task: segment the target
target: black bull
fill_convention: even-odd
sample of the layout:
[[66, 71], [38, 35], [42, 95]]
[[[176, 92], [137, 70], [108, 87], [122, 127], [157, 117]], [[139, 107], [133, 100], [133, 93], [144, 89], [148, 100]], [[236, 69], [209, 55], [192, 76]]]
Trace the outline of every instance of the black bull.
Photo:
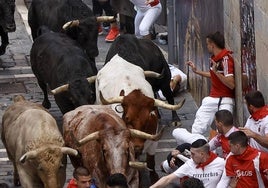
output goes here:
[[[113, 56], [117, 54], [121, 57], [127, 61], [140, 67], [144, 70], [147, 71], [147, 70], [156, 72], [162, 74], [161, 78], [146, 78], [148, 82], [152, 85], [153, 90], [155, 93], [159, 90], [161, 90], [163, 94], [166, 98], [169, 104], [174, 104], [174, 99], [173, 94], [170, 88], [171, 73], [167, 63], [164, 56], [158, 46], [154, 44], [151, 40], [145, 39], [137, 39], [134, 35], [126, 34], [120, 36], [114, 41], [109, 50], [106, 57], [105, 63], [107, 63]], [[180, 121], [176, 111], [172, 111], [172, 117], [173, 121]]]
[[[29, 9], [28, 18], [32, 33], [33, 40], [38, 36], [38, 28], [43, 25], [45, 25], [53, 31], [58, 32], [64, 32], [71, 38], [77, 41], [86, 52], [89, 57], [93, 60], [98, 54], [97, 42], [98, 34], [98, 26], [96, 18], [93, 14], [92, 10], [84, 3], [80, 0], [33, 0]], [[63, 29], [64, 24], [68, 22], [73, 20], [77, 20], [71, 24], [67, 28]]]
[[30, 53], [30, 57], [32, 69], [44, 94], [43, 106], [47, 108], [51, 107], [47, 94], [47, 83], [51, 90], [60, 86], [65, 85], [64, 90], [57, 94], [55, 92], [55, 100], [60, 109], [63, 114], [79, 106], [87, 104], [93, 104], [96, 98], [95, 93], [95, 84], [88, 82], [87, 78], [96, 75], [97, 73], [92, 62], [76, 42], [65, 35], [61, 33], [47, 32], [38, 37], [34, 42]]
[[0, 0], [0, 30], [1, 42], [0, 51], [0, 55], [2, 55], [5, 53], [7, 45], [9, 44], [8, 33], [9, 32], [14, 32], [16, 29], [15, 21], [14, 20], [15, 4], [15, 0]]

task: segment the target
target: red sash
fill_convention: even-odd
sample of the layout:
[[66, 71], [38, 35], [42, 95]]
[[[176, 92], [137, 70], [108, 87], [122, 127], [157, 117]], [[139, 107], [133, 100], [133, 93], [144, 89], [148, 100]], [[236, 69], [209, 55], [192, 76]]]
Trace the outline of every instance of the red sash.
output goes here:
[[214, 153], [210, 151], [210, 156], [208, 160], [203, 163], [198, 164], [196, 167], [197, 168], [202, 168], [203, 171], [204, 169], [204, 167], [210, 163], [216, 158], [217, 158], [217, 155]]
[[252, 114], [251, 116], [255, 121], [259, 121], [257, 120], [262, 119], [268, 115], [268, 106], [265, 106], [263, 107], [257, 111]]

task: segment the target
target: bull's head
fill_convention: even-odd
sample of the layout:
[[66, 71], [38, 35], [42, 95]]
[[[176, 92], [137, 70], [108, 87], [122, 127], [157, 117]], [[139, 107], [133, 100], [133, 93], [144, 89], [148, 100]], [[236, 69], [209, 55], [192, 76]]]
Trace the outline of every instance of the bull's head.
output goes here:
[[94, 104], [94, 103], [96, 99], [94, 81], [95, 83], [96, 76], [92, 76], [85, 79], [78, 79], [73, 81], [69, 84], [66, 84], [52, 90], [51, 92], [55, 95], [65, 91], [69, 91], [71, 97], [70, 99], [75, 107], [88, 104]]
[[[98, 22], [105, 20], [110, 21], [111, 17], [101, 18], [91, 17], [90, 17], [83, 19], [79, 20], [75, 20], [68, 22], [67, 23], [63, 25], [63, 29], [66, 30], [67, 34], [70, 36], [80, 44], [90, 58], [95, 58], [99, 54], [97, 46], [98, 32]], [[114, 17], [112, 17], [112, 19], [114, 19]]]
[[15, 5], [15, 0], [3, 0], [1, 1], [0, 2], [0, 24], [3, 28], [4, 32], [11, 32], [15, 31], [16, 27], [14, 19]]
[[116, 173], [121, 173], [125, 175], [127, 167], [128, 166], [141, 169], [147, 168], [146, 164], [137, 162], [135, 161], [134, 148], [133, 143], [129, 140], [132, 138], [138, 138], [146, 140], [146, 139], [153, 140], [158, 140], [162, 137], [163, 129], [157, 134], [153, 135], [134, 129], [121, 129], [119, 130], [109, 129], [107, 130], [97, 131], [88, 135], [84, 138], [78, 141], [73, 137], [74, 141], [79, 147], [93, 140], [98, 140], [101, 144], [102, 151], [105, 162], [109, 171], [110, 175]]
[[65, 147], [53, 146], [47, 146], [25, 153], [20, 159], [20, 163], [24, 163], [27, 161], [31, 160], [31, 163], [34, 168], [37, 168], [37, 174], [43, 182], [45, 188], [58, 188], [63, 187], [64, 183], [64, 179], [62, 182], [62, 178], [60, 178], [65, 171], [66, 166], [62, 164], [63, 154], [76, 155], [79, 153], [75, 150], [70, 148]]
[[[145, 96], [140, 90], [135, 90], [130, 93], [125, 97], [123, 89], [120, 94], [122, 96], [115, 98], [105, 100], [100, 92], [100, 98], [103, 104], [121, 103], [123, 109], [123, 113], [122, 117], [128, 127], [136, 129], [151, 134], [155, 134], [157, 129], [158, 119], [158, 114], [157, 107], [161, 107], [166, 108], [172, 110], [176, 110], [182, 107], [185, 100], [181, 101], [178, 105], [171, 105], [162, 101]], [[143, 150], [145, 139], [140, 138], [136, 138], [133, 141], [135, 146], [135, 150], [138, 154]]]

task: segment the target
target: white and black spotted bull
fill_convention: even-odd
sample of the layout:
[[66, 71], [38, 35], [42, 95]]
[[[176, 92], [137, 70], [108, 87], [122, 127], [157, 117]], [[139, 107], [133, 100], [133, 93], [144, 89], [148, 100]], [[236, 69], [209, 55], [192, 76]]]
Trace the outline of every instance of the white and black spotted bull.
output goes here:
[[14, 101], [14, 104], [8, 107], [3, 116], [2, 121], [1, 137], [4, 145], [7, 151], [8, 157], [12, 162], [14, 167], [14, 183], [16, 186], [21, 185], [26, 188], [62, 188], [65, 182], [66, 176], [66, 154], [72, 155], [76, 155], [79, 153], [75, 150], [64, 146], [64, 141], [61, 134], [58, 129], [55, 119], [40, 105], [27, 101], [21, 96], [17, 96]]

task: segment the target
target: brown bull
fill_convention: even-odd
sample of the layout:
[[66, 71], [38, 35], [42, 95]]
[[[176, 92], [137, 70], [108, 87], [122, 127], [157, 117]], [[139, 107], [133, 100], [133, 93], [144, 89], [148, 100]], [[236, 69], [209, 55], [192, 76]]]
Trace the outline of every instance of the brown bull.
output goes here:
[[105, 182], [109, 176], [115, 173], [121, 173], [126, 176], [130, 187], [138, 187], [139, 183], [138, 174], [137, 170], [133, 169], [131, 166], [135, 165], [135, 155], [133, 143], [131, 141], [131, 136], [137, 137], [141, 137], [144, 139], [151, 139], [155, 140], [160, 138], [160, 134], [156, 135], [152, 135], [139, 131], [127, 128], [123, 120], [112, 110], [110, 106], [96, 105], [87, 105], [76, 108], [76, 109], [65, 114], [63, 118], [64, 138], [67, 145], [78, 150], [81, 155], [81, 158], [77, 158], [71, 157], [71, 160], [74, 167], [82, 165], [89, 169], [92, 176], [96, 178], [97, 186], [100, 188], [106, 188]]
[[61, 134], [58, 129], [55, 119], [40, 105], [27, 101], [21, 96], [17, 96], [14, 101], [15, 103], [8, 108], [3, 115], [1, 137], [7, 152], [9, 158], [12, 162], [14, 167], [14, 184], [19, 186], [21, 182], [22, 187], [33, 188], [62, 188], [64, 184], [66, 176], [65, 169], [66, 171], [66, 158], [65, 154], [77, 155], [79, 153], [75, 150], [70, 148], [64, 147], [64, 142]]

